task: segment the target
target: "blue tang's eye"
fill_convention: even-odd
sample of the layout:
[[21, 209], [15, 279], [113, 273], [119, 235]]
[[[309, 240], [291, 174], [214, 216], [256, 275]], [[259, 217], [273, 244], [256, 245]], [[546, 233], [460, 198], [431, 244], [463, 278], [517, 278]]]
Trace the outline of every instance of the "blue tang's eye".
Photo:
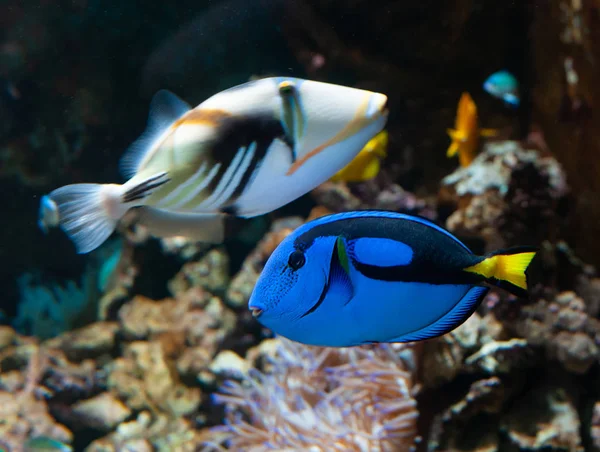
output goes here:
[[290, 255], [288, 260], [288, 264], [291, 269], [295, 271], [302, 267], [305, 263], [306, 259], [305, 258], [304, 253], [298, 250], [294, 250]]

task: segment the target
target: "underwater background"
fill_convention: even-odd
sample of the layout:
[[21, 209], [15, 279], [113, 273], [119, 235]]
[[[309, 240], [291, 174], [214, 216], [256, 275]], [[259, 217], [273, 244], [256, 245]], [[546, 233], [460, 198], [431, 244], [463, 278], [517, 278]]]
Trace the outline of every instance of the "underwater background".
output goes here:
[[[4, 0], [0, 5], [0, 195], [3, 207], [0, 245], [0, 450], [155, 451], [435, 451], [600, 450], [600, 135], [600, 121], [596, 107], [600, 99], [600, 2], [596, 0], [418, 0], [181, 0], [177, 2], [119, 2], [108, 0]], [[219, 246], [179, 238], [155, 239], [125, 220], [107, 242], [89, 254], [80, 254], [60, 228], [40, 229], [38, 212], [42, 196], [62, 185], [81, 182], [122, 183], [118, 160], [145, 128], [152, 95], [166, 88], [194, 106], [215, 93], [250, 80], [277, 75], [315, 80], [386, 93], [389, 113], [384, 140], [373, 144], [374, 171], [341, 174], [297, 200], [269, 214], [247, 220], [243, 230]], [[467, 322], [445, 336], [418, 343], [369, 345], [340, 349], [305, 346], [273, 335], [249, 314], [248, 299], [267, 258], [283, 239], [304, 222], [329, 213], [366, 209], [381, 209], [423, 216], [448, 229], [478, 254], [522, 244], [541, 249], [529, 279], [530, 297], [524, 300], [494, 289]], [[518, 102], [485, 86], [485, 81], [499, 71], [507, 71], [518, 85]], [[473, 139], [448, 158], [455, 130]]]

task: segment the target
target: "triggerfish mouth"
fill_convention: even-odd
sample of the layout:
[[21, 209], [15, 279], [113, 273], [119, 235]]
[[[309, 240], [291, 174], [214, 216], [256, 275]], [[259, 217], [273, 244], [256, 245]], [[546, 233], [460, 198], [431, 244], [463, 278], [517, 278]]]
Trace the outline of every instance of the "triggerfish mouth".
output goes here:
[[98, 247], [109, 237], [124, 214], [132, 208], [139, 208], [139, 221], [156, 237], [180, 236], [211, 243], [224, 241], [226, 219], [233, 216], [249, 218], [270, 212], [300, 197], [326, 181], [350, 162], [372, 137], [383, 129], [387, 121], [386, 96], [380, 93], [331, 84], [294, 78], [272, 77], [249, 82], [218, 93], [193, 108], [169, 91], [159, 91], [152, 100], [147, 129], [125, 154], [121, 166], [127, 181], [123, 184], [74, 184], [58, 188], [42, 198], [39, 223], [42, 229], [58, 224], [73, 241], [79, 253], [87, 253]]
[[407, 342], [424, 340], [448, 333], [463, 323], [478, 307], [489, 290], [486, 284], [502, 288], [520, 297], [528, 295], [526, 271], [535, 255], [534, 248], [522, 247], [493, 252], [484, 256], [476, 255], [448, 231], [423, 218], [385, 211], [358, 211], [329, 215], [306, 223], [284, 239], [269, 258], [255, 286], [249, 302], [249, 308], [256, 319], [275, 333], [301, 343], [320, 346], [343, 347], [374, 343]]

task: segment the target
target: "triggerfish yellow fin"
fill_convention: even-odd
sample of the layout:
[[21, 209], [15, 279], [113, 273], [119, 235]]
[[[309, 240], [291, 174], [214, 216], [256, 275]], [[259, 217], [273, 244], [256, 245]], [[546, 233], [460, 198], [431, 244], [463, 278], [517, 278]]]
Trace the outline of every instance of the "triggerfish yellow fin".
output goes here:
[[491, 283], [501, 287], [518, 296], [526, 296], [527, 292], [527, 277], [526, 272], [536, 253], [535, 249], [527, 247], [518, 247], [508, 250], [495, 252], [477, 264], [464, 269], [464, 271], [477, 274], [483, 276]]
[[362, 182], [375, 178], [379, 172], [381, 165], [381, 160], [387, 157], [388, 135], [387, 131], [383, 130], [374, 137], [367, 143], [356, 157], [345, 167], [333, 176], [330, 180], [333, 182], [338, 182], [342, 181], [349, 182]]

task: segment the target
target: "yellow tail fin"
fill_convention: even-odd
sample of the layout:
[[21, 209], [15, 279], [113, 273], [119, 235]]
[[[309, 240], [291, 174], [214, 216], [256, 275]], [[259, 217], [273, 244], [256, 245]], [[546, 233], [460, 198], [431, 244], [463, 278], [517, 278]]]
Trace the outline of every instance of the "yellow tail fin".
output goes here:
[[497, 129], [483, 128], [479, 130], [480, 136], [485, 137], [493, 137], [497, 136], [499, 132]]
[[525, 295], [528, 289], [526, 271], [537, 252], [531, 248], [520, 247], [506, 250], [497, 251], [477, 264], [464, 269], [465, 271], [478, 274], [489, 280], [489, 282], [505, 289], [519, 296]]

